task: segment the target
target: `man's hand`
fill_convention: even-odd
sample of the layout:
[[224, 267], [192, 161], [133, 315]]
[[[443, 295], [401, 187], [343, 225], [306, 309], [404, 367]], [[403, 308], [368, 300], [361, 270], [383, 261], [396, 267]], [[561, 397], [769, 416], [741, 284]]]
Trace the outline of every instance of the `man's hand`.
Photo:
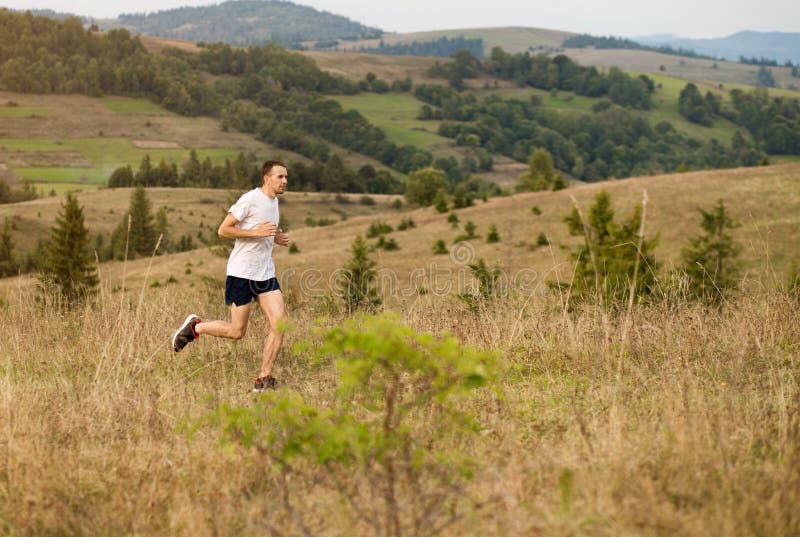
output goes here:
[[282, 229], [278, 228], [275, 238], [274, 242], [279, 245], [284, 246], [288, 246], [291, 244], [291, 240], [288, 234], [282, 231]]
[[263, 222], [255, 228], [257, 238], [258, 237], [266, 237], [275, 236], [278, 232], [279, 228], [274, 224], [270, 222]]

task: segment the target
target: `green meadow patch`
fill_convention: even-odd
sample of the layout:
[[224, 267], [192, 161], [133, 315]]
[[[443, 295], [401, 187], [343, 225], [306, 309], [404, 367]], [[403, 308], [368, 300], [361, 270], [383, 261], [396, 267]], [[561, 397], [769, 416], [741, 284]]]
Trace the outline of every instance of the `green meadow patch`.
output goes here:
[[[150, 156], [153, 167], [163, 160], [181, 165], [188, 157], [191, 149], [185, 148], [155, 149], [137, 147], [131, 140], [123, 138], [100, 138], [81, 138], [58, 140], [12, 139], [0, 139], [0, 156], [5, 151], [19, 151], [38, 152], [43, 154], [62, 153], [68, 151], [76, 151], [91, 163], [94, 167], [15, 167], [14, 172], [17, 176], [39, 183], [56, 183], [95, 184], [100, 185], [104, 184], [113, 170], [122, 166], [129, 165], [136, 169], [146, 155]], [[215, 164], [222, 164], [227, 159], [234, 160], [239, 153], [233, 149], [212, 148], [196, 150], [200, 161], [208, 157]]]
[[775, 164], [780, 163], [800, 163], [800, 155], [770, 155], [769, 158], [770, 162]]
[[561, 112], [590, 112], [592, 107], [601, 99], [582, 96], [566, 91], [549, 92], [545, 90], [533, 88], [498, 88], [500, 89], [479, 90], [475, 92], [479, 95], [484, 96], [494, 95], [506, 99], [515, 99], [527, 101], [533, 96], [538, 96], [541, 100], [541, 106]]
[[54, 168], [19, 168], [15, 170], [15, 174], [36, 183], [49, 183], [104, 184], [107, 179], [108, 173], [100, 169], [94, 168]]
[[335, 99], [341, 104], [344, 109], [355, 109], [369, 121], [386, 132], [389, 140], [400, 145], [413, 145], [421, 147], [429, 147], [439, 144], [452, 144], [450, 140], [436, 134], [440, 122], [418, 120], [417, 116], [424, 103], [407, 94], [385, 94], [363, 93], [355, 96], [336, 96]]
[[0, 151], [31, 151], [54, 152], [67, 150], [71, 148], [65, 146], [61, 141], [56, 140], [34, 139], [0, 138]]
[[153, 114], [166, 115], [171, 113], [153, 103], [145, 99], [138, 99], [122, 97], [110, 96], [100, 98], [100, 101], [112, 112], [124, 114]]
[[6, 105], [4, 106], [0, 106], [0, 117], [29, 117], [34, 116], [43, 117], [47, 117], [51, 115], [47, 108], [34, 106], [10, 106]]

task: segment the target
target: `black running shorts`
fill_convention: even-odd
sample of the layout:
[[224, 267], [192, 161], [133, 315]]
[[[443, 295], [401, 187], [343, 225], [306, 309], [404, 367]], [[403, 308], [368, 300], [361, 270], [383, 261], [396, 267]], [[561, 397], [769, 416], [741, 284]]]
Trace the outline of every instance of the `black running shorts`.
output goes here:
[[247, 305], [260, 294], [280, 290], [279, 284], [276, 278], [274, 277], [264, 281], [256, 281], [228, 275], [226, 279], [225, 297], [226, 305], [234, 304], [238, 306]]

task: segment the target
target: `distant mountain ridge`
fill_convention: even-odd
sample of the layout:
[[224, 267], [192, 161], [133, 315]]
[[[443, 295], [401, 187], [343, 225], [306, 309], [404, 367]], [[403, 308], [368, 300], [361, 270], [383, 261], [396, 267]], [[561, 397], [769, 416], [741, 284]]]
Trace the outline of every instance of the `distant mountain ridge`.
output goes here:
[[723, 38], [698, 39], [684, 38], [667, 34], [663, 34], [631, 38], [637, 42], [653, 46], [666, 45], [676, 48], [690, 49], [700, 54], [718, 57], [731, 61], [738, 61], [740, 57], [752, 58], [753, 57], [771, 59], [783, 64], [788, 60], [796, 64], [800, 63], [800, 33], [742, 31]]
[[281, 0], [233, 0], [214, 5], [194, 7], [184, 7], [146, 14], [122, 14], [115, 20], [98, 21], [102, 30], [123, 26], [133, 33], [201, 42], [223, 42], [236, 46], [260, 45], [272, 42], [292, 46], [303, 41], [370, 38], [380, 37], [384, 33], [380, 29], [366, 26], [342, 16]]

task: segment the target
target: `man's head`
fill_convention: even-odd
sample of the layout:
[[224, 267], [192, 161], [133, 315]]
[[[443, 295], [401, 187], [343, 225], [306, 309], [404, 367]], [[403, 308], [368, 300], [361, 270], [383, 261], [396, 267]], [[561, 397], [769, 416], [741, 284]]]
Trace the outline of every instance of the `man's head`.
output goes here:
[[275, 160], [267, 160], [262, 166], [263, 185], [269, 195], [279, 195], [285, 192], [288, 178], [287, 170], [286, 166], [283, 162]]

